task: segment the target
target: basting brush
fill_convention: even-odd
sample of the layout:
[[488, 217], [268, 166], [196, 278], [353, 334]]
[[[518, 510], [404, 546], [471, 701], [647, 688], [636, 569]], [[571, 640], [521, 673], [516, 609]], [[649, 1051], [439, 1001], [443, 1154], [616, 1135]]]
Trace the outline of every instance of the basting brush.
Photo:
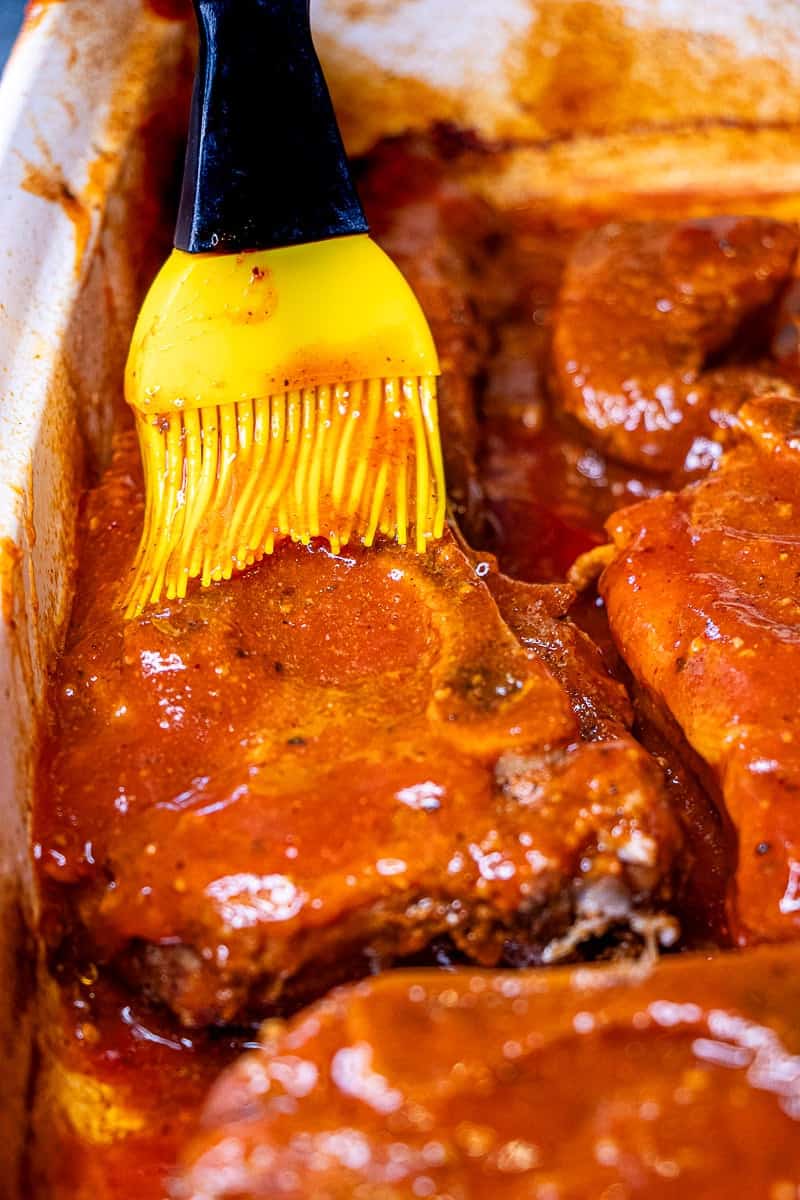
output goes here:
[[133, 407], [145, 472], [145, 519], [126, 611], [133, 618], [151, 602], [185, 595], [189, 580], [222, 581], [273, 551], [280, 540], [326, 539], [334, 552], [355, 539], [369, 546], [379, 533], [422, 551], [444, 531], [445, 493], [436, 401], [437, 355], [423, 311], [398, 269], [370, 238], [310, 31], [309, 0], [195, 0], [201, 41], [174, 249], [149, 290], [134, 331], [125, 376], [126, 400]]

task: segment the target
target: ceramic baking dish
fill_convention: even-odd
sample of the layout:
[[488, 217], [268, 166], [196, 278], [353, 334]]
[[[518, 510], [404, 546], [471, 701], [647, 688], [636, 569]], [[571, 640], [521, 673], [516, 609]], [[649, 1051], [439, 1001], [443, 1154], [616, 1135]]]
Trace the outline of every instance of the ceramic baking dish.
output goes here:
[[[0, 86], [0, 192], [5, 246], [0, 258], [0, 1000], [0, 1200], [21, 1196], [26, 1123], [36, 1026], [36, 906], [29, 827], [33, 767], [47, 664], [59, 646], [70, 599], [74, 520], [81, 482], [103, 463], [119, 401], [121, 369], [136, 306], [164, 247], [190, 79], [191, 33], [183, 5], [160, 0], [53, 0], [33, 6]], [[362, 152], [379, 136], [436, 122], [467, 129], [479, 148], [473, 184], [496, 203], [518, 210], [577, 206], [615, 212], [635, 195], [638, 209], [681, 212], [737, 209], [796, 215], [800, 185], [800, 54], [793, 0], [628, 0], [623, 4], [522, 0], [495, 0], [488, 18], [485, 0], [461, 0], [455, 24], [451, 0], [315, 0], [314, 13], [319, 43], [351, 149]]]
[[28, 820], [36, 736], [47, 663], [57, 647], [69, 601], [75, 511], [83, 470], [100, 460], [108, 444], [114, 401], [127, 340], [149, 264], [161, 248], [156, 231], [164, 228], [161, 200], [174, 167], [190, 69], [185, 25], [125, 0], [69, 0], [32, 7], [0, 85], [0, 200], [7, 237], [0, 259], [0, 818], [0, 1164], [0, 1197], [17, 1197], [35, 1014], [35, 910]]

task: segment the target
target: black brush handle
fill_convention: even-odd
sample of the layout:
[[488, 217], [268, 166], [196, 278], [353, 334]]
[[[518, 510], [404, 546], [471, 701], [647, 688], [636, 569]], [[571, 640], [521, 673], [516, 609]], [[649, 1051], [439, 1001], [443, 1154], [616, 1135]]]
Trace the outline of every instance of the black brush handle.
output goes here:
[[174, 246], [191, 253], [260, 250], [366, 232], [368, 228], [352, 179], [328, 90], [313, 44], [310, 27], [310, 0], [194, 0], [200, 32], [200, 53], [194, 89], [182, 191]]

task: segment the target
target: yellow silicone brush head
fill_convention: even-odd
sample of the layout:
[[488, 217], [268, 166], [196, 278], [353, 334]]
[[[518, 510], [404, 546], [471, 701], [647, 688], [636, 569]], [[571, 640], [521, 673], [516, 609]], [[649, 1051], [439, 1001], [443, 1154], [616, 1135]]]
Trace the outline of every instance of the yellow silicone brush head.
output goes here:
[[161, 598], [183, 597], [191, 578], [208, 585], [252, 564], [286, 538], [305, 543], [323, 537], [335, 551], [355, 539], [369, 546], [379, 532], [421, 551], [444, 530], [445, 494], [436, 399], [437, 356], [424, 314], [400, 272], [366, 234], [277, 249], [231, 255], [172, 253], [152, 287], [135, 328], [126, 371], [126, 398], [134, 409], [144, 465], [146, 497], [144, 526], [126, 611], [130, 618]]

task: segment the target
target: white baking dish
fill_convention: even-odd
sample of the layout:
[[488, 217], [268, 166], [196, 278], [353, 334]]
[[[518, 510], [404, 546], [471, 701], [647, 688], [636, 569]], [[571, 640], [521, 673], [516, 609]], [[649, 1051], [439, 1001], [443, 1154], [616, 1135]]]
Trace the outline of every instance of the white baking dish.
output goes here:
[[[127, 339], [143, 286], [161, 249], [156, 232], [166, 227], [163, 197], [180, 134], [188, 91], [187, 21], [163, 17], [137, 0], [53, 0], [33, 7], [0, 86], [0, 199], [5, 244], [0, 258], [0, 1047], [0, 1200], [16, 1200], [36, 1007], [33, 962], [35, 911], [29, 821], [35, 740], [49, 659], [57, 649], [69, 603], [75, 511], [82, 469], [102, 461], [108, 445]], [[378, 135], [435, 119], [471, 126], [486, 141], [506, 140], [501, 173], [476, 172], [476, 184], [511, 206], [588, 203], [608, 208], [632, 191], [694, 209], [697, 189], [714, 194], [704, 207], [729, 207], [751, 194], [751, 208], [796, 213], [800, 176], [800, 66], [795, 3], [785, 0], [628, 0], [624, 6], [594, 4], [592, 23], [564, 0], [459, 0], [365, 0], [317, 0], [314, 11], [323, 53], [351, 146], [362, 150]], [[601, 56], [603, 96], [580, 92], [586, 65]], [[625, 71], [611, 68], [623, 53]]]
[[[159, 207], [141, 203], [143, 181], [163, 193], [165, 182], [144, 160], [169, 166], [168, 138], [175, 144], [187, 90], [186, 32], [182, 23], [160, 18], [128, 0], [68, 0], [31, 9], [0, 86], [0, 201], [5, 238], [0, 263], [0, 674], [0, 892], [0, 1198], [16, 1199], [35, 1008], [32, 930], [35, 912], [30, 849], [29, 820], [35, 739], [48, 661], [57, 647], [68, 608], [75, 510], [83, 455], [101, 456], [108, 441], [113, 397], [142, 284], [142, 264], [153, 260], [147, 242], [163, 224]], [[162, 114], [164, 153], [152, 155], [153, 141], [147, 122]]]

